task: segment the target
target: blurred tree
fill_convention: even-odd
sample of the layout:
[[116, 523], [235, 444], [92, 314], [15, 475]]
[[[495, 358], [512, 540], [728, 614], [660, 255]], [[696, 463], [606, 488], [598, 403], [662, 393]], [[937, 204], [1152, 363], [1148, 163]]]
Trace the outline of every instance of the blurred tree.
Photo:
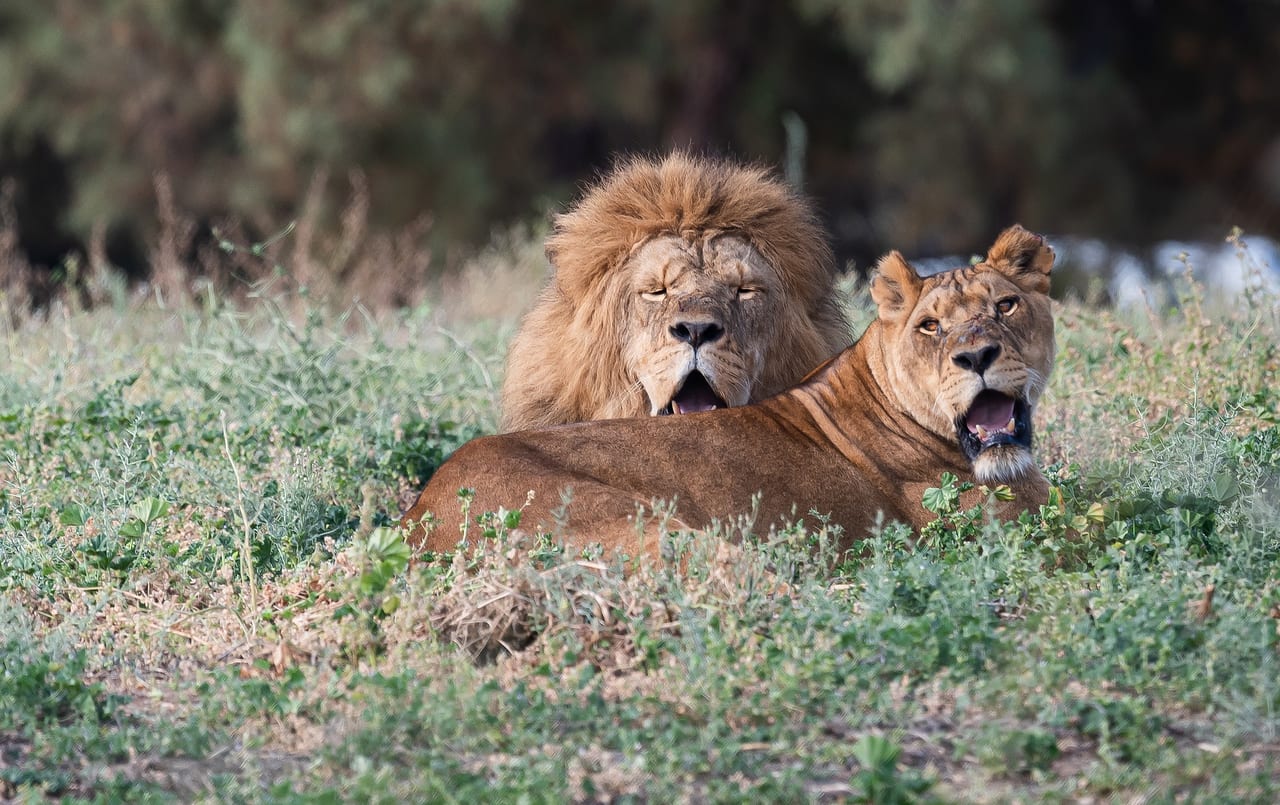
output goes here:
[[[153, 230], [147, 223], [155, 217], [154, 174], [163, 172], [172, 178], [180, 208], [207, 216], [226, 210], [225, 179], [243, 169], [235, 130], [236, 77], [219, 41], [231, 9], [213, 0], [68, 2], [31, 5], [19, 0], [0, 0], [0, 115], [5, 151], [0, 156], [23, 162], [36, 155], [42, 142], [50, 143], [57, 159], [48, 161], [47, 172], [66, 171], [72, 191], [57, 220], [30, 220], [36, 209], [18, 207], [25, 243], [65, 226], [83, 239], [98, 222], [116, 227], [126, 241]], [[141, 253], [137, 247], [119, 250], [122, 255]], [[25, 192], [38, 192], [28, 181]]]
[[1132, 239], [1183, 238], [1208, 231], [1217, 237], [1235, 223], [1266, 234], [1280, 235], [1280, 183], [1267, 185], [1267, 159], [1280, 159], [1280, 75], [1275, 58], [1280, 51], [1280, 4], [1272, 0], [1177, 0], [1159, 3], [1148, 0], [1092, 0], [1086, 3], [1055, 0], [1047, 17], [1060, 39], [1071, 71], [1069, 80], [1102, 79], [1121, 100], [1106, 107], [1111, 119], [1102, 119], [1091, 103], [1081, 109], [1106, 138], [1098, 145], [1117, 161], [1117, 170], [1129, 179], [1132, 202], [1125, 213], [1098, 227], [1101, 234]]
[[1064, 226], [1064, 207], [1071, 209], [1071, 226], [1094, 232], [1127, 211], [1131, 203], [1130, 174], [1120, 168], [1120, 154], [1102, 146], [1105, 132], [1092, 122], [1123, 110], [1114, 82], [1102, 74], [1068, 80], [1059, 42], [1038, 0], [801, 0], [805, 13], [834, 20], [851, 48], [864, 58], [866, 74], [878, 97], [860, 126], [858, 147], [871, 161], [873, 231], [927, 252], [961, 250], [1015, 219], [1048, 230]]
[[296, 215], [316, 175], [358, 178], [331, 182], [314, 201], [322, 216], [335, 222], [352, 194], [366, 194], [371, 225], [394, 231], [427, 214], [436, 247], [465, 248], [487, 241], [494, 226], [546, 213], [620, 151], [689, 147], [779, 163], [786, 147], [783, 120], [802, 123], [807, 136], [806, 189], [820, 198], [842, 250], [864, 264], [890, 244], [916, 253], [973, 250], [1013, 219], [1039, 229], [1133, 239], [1218, 232], [1226, 222], [1263, 230], [1276, 224], [1280, 195], [1259, 185], [1265, 154], [1280, 154], [1280, 89], [1272, 67], [1280, 38], [1280, 4], [1243, 0], [807, 0], [455, 0], [265, 3], [236, 0], [0, 0], [0, 175], [14, 175], [22, 244], [40, 262], [86, 237], [96, 224], [111, 227], [116, 261], [141, 264], [156, 227], [156, 175], [168, 176], [176, 207], [207, 223], [234, 214], [254, 235], [274, 232]]

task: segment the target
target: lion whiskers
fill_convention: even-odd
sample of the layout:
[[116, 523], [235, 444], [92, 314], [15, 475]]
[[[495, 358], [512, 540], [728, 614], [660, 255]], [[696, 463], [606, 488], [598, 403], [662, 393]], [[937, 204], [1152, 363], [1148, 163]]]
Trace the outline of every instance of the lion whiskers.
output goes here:
[[628, 410], [632, 408], [631, 403], [634, 397], [638, 394], [643, 393], [643, 385], [641, 381], [637, 379], [614, 395], [607, 399], [606, 409], [617, 410], [621, 409]]
[[933, 400], [933, 409], [943, 420], [949, 421], [954, 417], [947, 410], [944, 401], [945, 390], [940, 390]]
[[1033, 402], [1037, 399], [1047, 386], [1048, 379], [1046, 375], [1030, 367], [1026, 367], [1027, 379], [1024, 385], [1024, 395], [1027, 400]]

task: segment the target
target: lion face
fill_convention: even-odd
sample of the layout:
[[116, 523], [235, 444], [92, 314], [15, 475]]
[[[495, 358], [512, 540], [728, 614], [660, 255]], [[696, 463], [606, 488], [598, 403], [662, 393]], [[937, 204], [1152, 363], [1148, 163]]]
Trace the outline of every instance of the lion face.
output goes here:
[[574, 208], [557, 218], [545, 250], [555, 272], [510, 345], [503, 389], [503, 429], [519, 430], [588, 420], [698, 411], [753, 402], [789, 387], [851, 341], [836, 282], [835, 263], [819, 221], [808, 201], [764, 169], [676, 153], [659, 159], [633, 158], [625, 161], [586, 194]]
[[980, 483], [1012, 483], [1036, 471], [1031, 454], [1033, 412], [1047, 384], [1055, 353], [1053, 322], [1048, 292], [1053, 253], [1040, 237], [1015, 226], [1002, 234], [981, 263], [921, 279], [896, 251], [882, 261], [872, 290], [884, 328], [884, 371], [887, 388], [905, 410], [940, 436], [956, 439]]
[[689, 240], [669, 235], [648, 240], [636, 250], [630, 261], [632, 299], [629, 309], [632, 336], [624, 350], [629, 373], [638, 380], [646, 397], [648, 412], [654, 415], [697, 412], [745, 404], [753, 398], [766, 358], [762, 346], [774, 341], [772, 330], [781, 296], [777, 273], [747, 241], [736, 235], [715, 235]]

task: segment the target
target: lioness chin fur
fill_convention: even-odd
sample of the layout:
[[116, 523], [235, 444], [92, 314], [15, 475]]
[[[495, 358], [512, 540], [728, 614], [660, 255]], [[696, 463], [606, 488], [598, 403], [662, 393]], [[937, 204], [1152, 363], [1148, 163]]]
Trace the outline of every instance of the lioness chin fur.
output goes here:
[[[879, 314], [859, 340], [795, 387], [759, 403], [686, 416], [599, 421], [477, 439], [463, 446], [435, 474], [405, 518], [413, 545], [437, 551], [454, 548], [460, 536], [458, 489], [474, 489], [471, 513], [518, 508], [534, 493], [520, 524], [525, 529], [553, 529], [564, 490], [572, 489], [563, 538], [574, 547], [600, 542], [607, 551], [657, 556], [661, 538], [654, 519], [640, 529], [635, 516], [658, 501], [675, 502], [670, 528], [700, 528], [749, 510], [759, 494], [758, 532], [814, 511], [842, 527], [846, 548], [865, 536], [881, 518], [921, 527], [933, 517], [921, 506], [922, 494], [946, 472], [984, 484], [1009, 484], [1016, 498], [996, 513], [1004, 517], [1045, 502], [1049, 488], [1031, 456], [1033, 415], [1054, 360], [1054, 332], [1048, 289], [1054, 253], [1039, 236], [1015, 226], [1001, 234], [982, 263], [923, 278], [895, 251], [881, 260], [871, 289]], [[431, 528], [420, 526], [430, 512]]]

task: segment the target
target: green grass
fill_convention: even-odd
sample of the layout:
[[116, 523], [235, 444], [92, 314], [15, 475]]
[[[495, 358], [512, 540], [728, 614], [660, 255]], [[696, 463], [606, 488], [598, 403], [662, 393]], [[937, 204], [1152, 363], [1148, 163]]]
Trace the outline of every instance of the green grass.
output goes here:
[[94, 800], [373, 801], [1041, 801], [1136, 797], [1251, 802], [1280, 798], [1280, 319], [1275, 298], [1217, 306], [1191, 286], [1176, 310], [1127, 315], [1068, 302], [1059, 312], [1059, 364], [1039, 416], [1040, 453], [1058, 490], [1049, 506], [1003, 528], [954, 507], [943, 478], [931, 500], [941, 517], [919, 543], [890, 526], [857, 556], [833, 556], [829, 531], [812, 519], [767, 543], [737, 529], [677, 540], [685, 570], [631, 569], [529, 540], [497, 520], [479, 557], [412, 563], [390, 524], [433, 468], [464, 440], [495, 427], [503, 345], [514, 323], [510, 316], [443, 329], [433, 308], [389, 316], [327, 314], [301, 300], [254, 300], [247, 308], [159, 309], [146, 304], [20, 320], [0, 341], [8, 369], [0, 377], [0, 795]]

